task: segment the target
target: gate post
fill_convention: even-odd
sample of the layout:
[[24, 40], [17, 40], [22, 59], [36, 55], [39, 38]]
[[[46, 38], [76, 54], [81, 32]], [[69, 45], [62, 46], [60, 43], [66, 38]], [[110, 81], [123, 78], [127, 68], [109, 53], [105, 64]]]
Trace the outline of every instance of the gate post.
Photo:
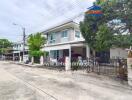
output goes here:
[[70, 71], [71, 69], [71, 61], [69, 57], [66, 57], [65, 60], [65, 69], [66, 71]]
[[33, 66], [34, 62], [34, 57], [31, 57], [31, 63]]
[[22, 57], [20, 55], [19, 57], [19, 61], [21, 64], [22, 60]]
[[130, 48], [128, 51], [127, 66], [128, 76], [128, 83], [131, 87], [132, 85], [132, 50]]
[[13, 61], [15, 61], [15, 53], [13, 53]]
[[42, 55], [40, 58], [40, 64], [43, 65], [44, 63], [44, 57]]

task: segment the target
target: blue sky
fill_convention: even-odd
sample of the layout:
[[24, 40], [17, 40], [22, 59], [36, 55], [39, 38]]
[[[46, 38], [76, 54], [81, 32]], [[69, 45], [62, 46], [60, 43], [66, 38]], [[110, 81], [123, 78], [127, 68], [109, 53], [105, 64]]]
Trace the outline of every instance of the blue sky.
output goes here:
[[12, 23], [16, 23], [21, 25], [26, 28], [26, 34], [29, 34], [41, 31], [51, 27], [51, 26], [55, 25], [60, 22], [64, 21], [84, 11], [89, 7], [91, 6], [94, 0], [0, 0], [0, 38], [6, 38], [14, 42], [23, 40], [22, 39], [22, 31], [20, 27], [12, 25], [14, 24]]

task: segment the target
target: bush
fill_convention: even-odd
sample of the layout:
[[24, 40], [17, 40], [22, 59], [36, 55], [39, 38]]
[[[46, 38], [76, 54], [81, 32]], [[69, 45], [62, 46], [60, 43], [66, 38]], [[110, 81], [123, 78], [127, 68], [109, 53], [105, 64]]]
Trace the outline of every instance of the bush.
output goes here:
[[29, 55], [35, 57], [39, 57], [45, 54], [44, 53], [43, 51], [30, 51], [29, 53], [31, 54]]
[[75, 69], [77, 71], [79, 67], [79, 63], [77, 62], [72, 62], [72, 68], [73, 72]]

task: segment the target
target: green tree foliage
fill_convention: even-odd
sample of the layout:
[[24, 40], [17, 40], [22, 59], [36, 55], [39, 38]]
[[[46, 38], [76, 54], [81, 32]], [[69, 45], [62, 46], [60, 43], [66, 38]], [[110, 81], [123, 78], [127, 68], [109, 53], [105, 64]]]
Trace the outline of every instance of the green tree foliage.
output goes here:
[[[96, 4], [101, 6], [102, 8], [103, 14], [104, 12], [103, 20], [106, 22], [110, 22], [111, 20], [111, 24], [114, 28], [115, 30], [116, 28], [116, 32], [121, 33], [123, 33], [127, 31], [127, 32], [132, 34], [132, 0], [97, 0]], [[114, 19], [119, 20], [118, 23], [114, 21]], [[118, 29], [117, 27], [118, 24]], [[103, 2], [104, 1], [106, 2]]]
[[80, 28], [83, 36], [88, 44], [92, 50], [99, 51], [104, 51], [110, 48], [112, 45], [113, 34], [107, 24], [103, 24], [103, 26], [100, 21], [96, 22], [97, 26], [93, 26], [95, 25], [94, 21], [95, 23], [95, 19], [96, 21], [97, 19], [90, 16], [84, 17], [86, 18], [83, 23], [82, 21], [80, 24]]
[[87, 16], [86, 14], [84, 21], [82, 22], [80, 22], [80, 29], [83, 36], [88, 44], [91, 48], [91, 49], [95, 49], [96, 45], [95, 46], [96, 40], [96, 35], [97, 29], [94, 28], [97, 27], [93, 25], [95, 25], [96, 18], [95, 17]]
[[41, 33], [37, 33], [35, 34], [31, 34], [28, 39], [29, 52], [31, 56], [36, 57], [41, 57], [39, 56], [44, 55], [44, 54], [45, 53], [40, 50], [42, 47], [46, 42], [46, 38], [41, 35]]
[[128, 48], [128, 47], [132, 45], [132, 39], [131, 35], [115, 35], [113, 41], [113, 46], [120, 47]]
[[96, 45], [95, 43], [96, 47], [96, 50], [99, 51], [103, 51], [110, 50], [108, 49], [112, 46], [113, 38], [113, 34], [111, 32], [109, 26], [108, 28], [106, 24], [99, 26], [99, 29], [96, 36]]
[[12, 43], [7, 39], [0, 39], [0, 54], [4, 53], [8, 53], [6, 52], [12, 49]]
[[[102, 9], [103, 15], [104, 16], [98, 17], [90, 16], [86, 14], [83, 22], [80, 22], [80, 29], [82, 33], [82, 34], [89, 46], [93, 49], [97, 51], [100, 50], [107, 48], [105, 44], [105, 48], [104, 47], [103, 45], [99, 47], [98, 46], [100, 40], [105, 41], [105, 43], [108, 43], [107, 46], [110, 47], [109, 43], [109, 39], [105, 38], [102, 38], [100, 35], [102, 34], [106, 36], [108, 36], [108, 34], [103, 34], [104, 32], [102, 31], [105, 31], [101, 28], [99, 27], [105, 27], [101, 25], [107, 24], [107, 26], [110, 30], [110, 34], [111, 32], [113, 36], [114, 34], [113, 44], [114, 46], [123, 47], [129, 46], [132, 45], [132, 11], [132, 0], [98, 0], [94, 3], [97, 5], [100, 5]], [[98, 40], [97, 38], [98, 36]], [[101, 34], [98, 34], [99, 33]]]
[[122, 47], [127, 47], [131, 45], [132, 45], [132, 38], [131, 40], [132, 36], [132, 0], [104, 0], [106, 1], [102, 4], [101, 4], [101, 0], [97, 0], [100, 1], [100, 3], [97, 4], [102, 6], [102, 10], [104, 14], [103, 18], [102, 19], [101, 18], [102, 22], [109, 23], [109, 26], [111, 26], [111, 31], [115, 34], [116, 34], [114, 41], [115, 39], [115, 46]]

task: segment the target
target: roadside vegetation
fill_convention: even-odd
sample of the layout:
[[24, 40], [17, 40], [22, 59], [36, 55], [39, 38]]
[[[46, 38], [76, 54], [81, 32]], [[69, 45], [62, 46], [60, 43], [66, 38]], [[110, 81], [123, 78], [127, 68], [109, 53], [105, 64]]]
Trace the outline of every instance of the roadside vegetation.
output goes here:
[[33, 34], [29, 35], [28, 40], [29, 54], [31, 58], [32, 56], [34, 60], [35, 59], [34, 61], [38, 62], [41, 56], [44, 56], [46, 52], [41, 51], [42, 45], [43, 47], [46, 42], [46, 38], [41, 35], [43, 34], [39, 33], [35, 33], [37, 34]]
[[[85, 17], [84, 21], [80, 22], [80, 29], [82, 33], [82, 34], [85, 39], [87, 43], [91, 48], [94, 51], [103, 51], [108, 50], [112, 47], [114, 46], [115, 47], [127, 48], [131, 46], [132, 44], [132, 1], [130, 0], [97, 0], [95, 3], [96, 5], [101, 6], [103, 14], [103, 15], [99, 17], [91, 16], [87, 15], [89, 14], [85, 14]], [[94, 53], [93, 54], [94, 56]]]
[[12, 43], [7, 39], [0, 39], [0, 55], [8, 53], [12, 51]]

